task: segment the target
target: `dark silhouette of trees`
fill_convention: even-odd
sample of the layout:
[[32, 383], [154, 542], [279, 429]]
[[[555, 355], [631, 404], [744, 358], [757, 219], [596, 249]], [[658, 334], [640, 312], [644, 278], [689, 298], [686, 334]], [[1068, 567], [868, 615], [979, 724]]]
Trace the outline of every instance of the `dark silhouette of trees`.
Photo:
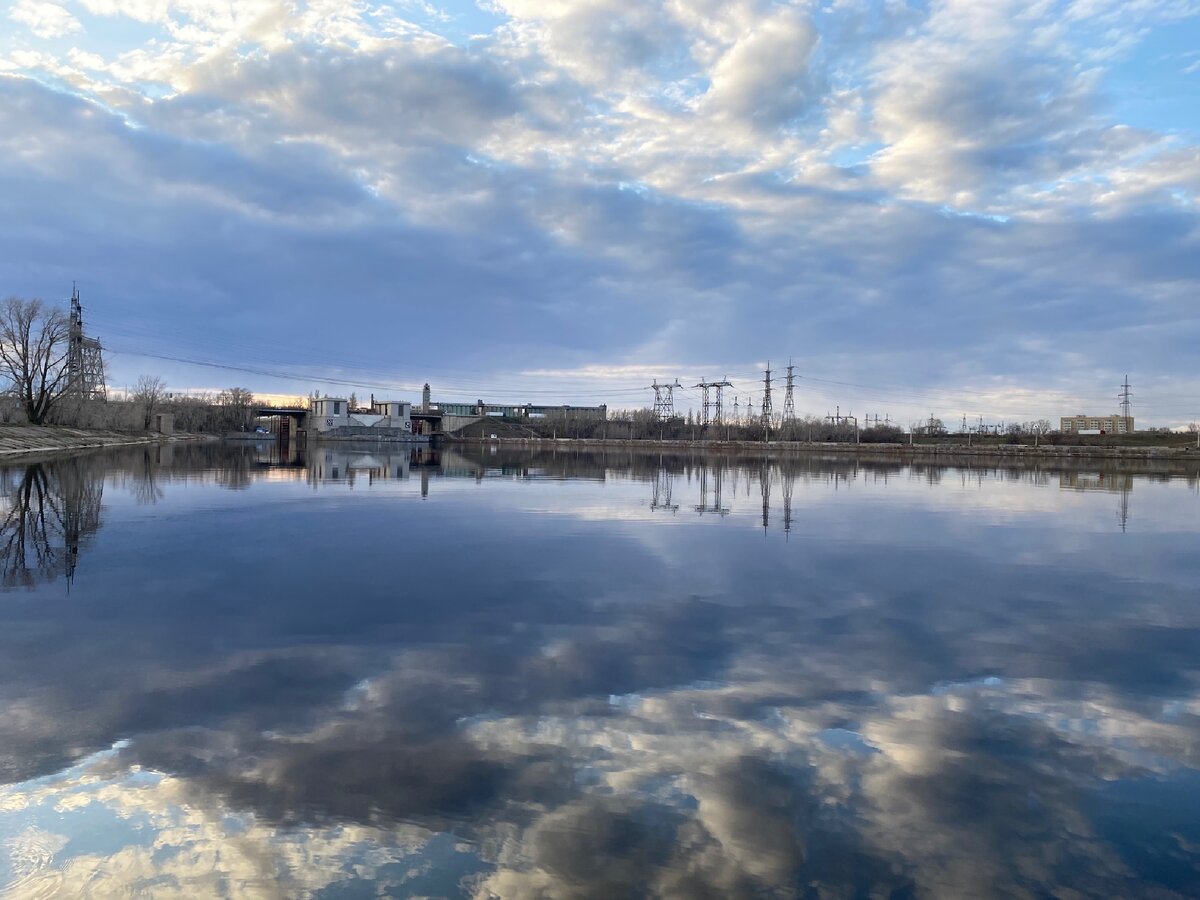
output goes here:
[[61, 577], [73, 577], [81, 541], [99, 528], [103, 481], [89, 466], [87, 460], [73, 459], [55, 463], [36, 464], [0, 471], [0, 501], [8, 505], [0, 517], [0, 576], [3, 588], [28, 587]]
[[0, 378], [8, 379], [12, 390], [19, 400], [30, 424], [42, 425], [67, 391], [69, 384], [67, 359], [69, 347], [69, 322], [66, 315], [45, 305], [40, 299], [9, 297], [0, 304]]

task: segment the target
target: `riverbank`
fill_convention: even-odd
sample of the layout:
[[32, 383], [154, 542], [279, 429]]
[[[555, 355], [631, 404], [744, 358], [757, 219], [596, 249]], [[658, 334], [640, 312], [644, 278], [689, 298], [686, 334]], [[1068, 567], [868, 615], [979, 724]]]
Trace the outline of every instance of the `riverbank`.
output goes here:
[[207, 437], [183, 434], [170, 436], [147, 432], [127, 433], [56, 426], [0, 425], [0, 458], [5, 460], [31, 455], [40, 455], [110, 447], [164, 443], [173, 441], [205, 439]]
[[722, 453], [745, 455], [789, 453], [814, 454], [846, 454], [861, 457], [889, 458], [903, 460], [930, 460], [972, 457], [1011, 460], [1082, 459], [1151, 460], [1173, 461], [1200, 464], [1200, 450], [1195, 447], [1112, 447], [1048, 445], [997, 445], [974, 447], [964, 444], [897, 444], [813, 443], [798, 441], [717, 441], [517, 438], [450, 438], [452, 443], [475, 445], [500, 445], [509, 447], [603, 449]]

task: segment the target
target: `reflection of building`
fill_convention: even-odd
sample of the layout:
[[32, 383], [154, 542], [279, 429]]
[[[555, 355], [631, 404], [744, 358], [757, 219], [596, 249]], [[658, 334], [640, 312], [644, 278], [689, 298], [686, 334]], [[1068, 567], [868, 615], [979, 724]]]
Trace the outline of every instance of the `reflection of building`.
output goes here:
[[1088, 432], [1112, 434], [1128, 434], [1134, 432], [1134, 420], [1132, 416], [1126, 417], [1118, 415], [1098, 416], [1081, 415], [1061, 417], [1060, 422], [1060, 431], [1065, 434], [1072, 433], [1084, 433]]
[[1129, 520], [1129, 498], [1135, 480], [1132, 473], [1103, 473], [1062, 472], [1059, 476], [1059, 489], [1081, 491], [1098, 491], [1119, 494], [1119, 502], [1117, 517], [1122, 530], [1126, 530]]
[[365, 478], [369, 485], [382, 480], [406, 480], [412, 468], [428, 464], [429, 451], [423, 448], [384, 449], [376, 446], [365, 448], [341, 448], [336, 445], [322, 445], [315, 450], [310, 449], [307, 460], [309, 480], [314, 485], [321, 482], [338, 481], [354, 484], [357, 480]]
[[402, 440], [408, 438], [420, 440], [413, 432], [411, 403], [396, 401], [380, 401], [373, 403], [370, 413], [351, 410], [349, 402], [342, 398], [321, 398], [312, 401], [308, 418], [310, 433], [325, 437], [336, 436], [359, 437], [369, 439], [376, 436]]
[[1099, 491], [1115, 493], [1127, 492], [1133, 489], [1134, 476], [1130, 473], [1080, 472], [1059, 472], [1059, 488], [1065, 490], [1088, 491]]

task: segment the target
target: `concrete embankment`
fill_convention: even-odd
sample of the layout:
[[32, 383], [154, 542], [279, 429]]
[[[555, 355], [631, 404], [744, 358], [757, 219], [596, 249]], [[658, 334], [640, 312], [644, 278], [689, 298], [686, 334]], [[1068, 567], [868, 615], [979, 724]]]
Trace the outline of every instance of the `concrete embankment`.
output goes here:
[[1195, 447], [1102, 447], [1051, 445], [995, 445], [980, 447], [956, 444], [923, 445], [785, 442], [654, 440], [508, 438], [450, 439], [454, 443], [477, 444], [546, 449], [561, 448], [638, 450], [722, 453], [742, 455], [771, 455], [783, 453], [823, 454], [849, 454], [857, 456], [909, 460], [947, 460], [966, 457], [981, 457], [1008, 461], [1072, 459], [1157, 460], [1200, 464], [1200, 450]]
[[182, 439], [194, 439], [187, 435], [167, 436], [145, 432], [126, 433], [52, 426], [4, 425], [0, 427], [0, 460], [28, 455], [40, 455], [108, 447], [145, 444], [153, 444]]

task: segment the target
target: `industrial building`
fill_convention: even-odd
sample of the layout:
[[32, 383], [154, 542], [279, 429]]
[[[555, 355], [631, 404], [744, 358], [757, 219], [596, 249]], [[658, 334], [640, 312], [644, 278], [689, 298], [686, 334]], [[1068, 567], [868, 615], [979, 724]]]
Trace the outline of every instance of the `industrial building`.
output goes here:
[[413, 435], [412, 412], [412, 403], [400, 401], [376, 401], [372, 403], [371, 412], [351, 411], [349, 401], [344, 398], [325, 398], [312, 399], [307, 419], [310, 432], [319, 436], [354, 435], [388, 437], [393, 439], [409, 437], [420, 439]]
[[555, 405], [551, 406], [530, 404], [509, 405], [485, 403], [482, 399], [473, 403], [431, 403], [428, 411], [439, 411], [448, 416], [473, 417], [486, 417], [516, 420], [523, 420], [557, 416], [584, 418], [593, 418], [603, 420], [607, 418], [607, 405], [583, 406]]

